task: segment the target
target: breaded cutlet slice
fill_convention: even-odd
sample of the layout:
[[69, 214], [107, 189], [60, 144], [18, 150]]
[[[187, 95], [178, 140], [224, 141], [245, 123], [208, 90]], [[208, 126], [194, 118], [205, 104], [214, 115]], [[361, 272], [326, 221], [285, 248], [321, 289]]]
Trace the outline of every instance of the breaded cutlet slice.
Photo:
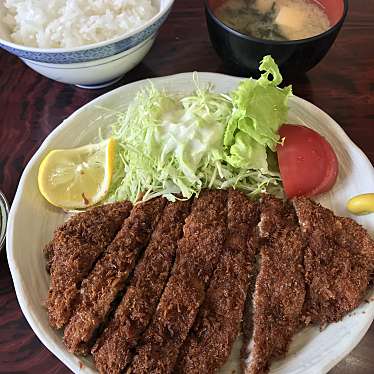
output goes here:
[[292, 337], [298, 328], [305, 296], [305, 282], [303, 272], [303, 262], [304, 240], [292, 205], [269, 195], [262, 197], [261, 206], [261, 213], [259, 226], [259, 235], [263, 240], [260, 250], [261, 260], [259, 273], [256, 281], [253, 305], [253, 346], [245, 374], [261, 374], [268, 373], [270, 362], [273, 358], [280, 357], [286, 353]]
[[195, 319], [199, 309], [204, 300], [206, 289], [222, 252], [226, 235], [227, 203], [227, 192], [221, 190], [205, 191], [193, 203], [191, 213], [186, 220], [184, 228], [184, 237], [179, 241], [175, 266], [163, 293], [153, 319], [143, 337], [143, 343], [138, 350], [133, 362], [126, 373], [168, 374], [172, 373], [177, 360], [180, 349]]
[[130, 202], [125, 201], [96, 207], [75, 215], [54, 231], [54, 237], [44, 250], [51, 276], [51, 280], [47, 302], [49, 321], [50, 325], [57, 329], [62, 328], [68, 321], [77, 300], [81, 283], [91, 270], [95, 262], [111, 242], [121, 227], [124, 221], [130, 214], [132, 207]]
[[100, 373], [113, 374], [122, 372], [132, 360], [134, 352], [143, 333], [146, 329], [153, 316], [164, 288], [166, 284], [173, 266], [178, 240], [182, 237], [185, 220], [190, 211], [192, 200], [187, 200], [167, 204], [142, 258], [135, 270], [134, 276], [128, 289], [117, 309], [113, 318], [96, 343], [92, 350], [95, 365]]
[[374, 242], [364, 228], [350, 218], [336, 217], [333, 212], [306, 198], [295, 198], [293, 202], [304, 236], [308, 243], [305, 253], [304, 263], [305, 269], [305, 277], [307, 285], [307, 293], [303, 319], [307, 323], [317, 323], [322, 325], [340, 320], [349, 312], [356, 308], [362, 302], [367, 291], [370, 275], [373, 271], [374, 255]]
[[227, 237], [224, 250], [210, 282], [203, 305], [200, 309], [193, 326], [180, 352], [175, 373], [202, 374], [213, 374], [225, 363], [229, 356], [233, 345], [239, 333], [247, 291], [252, 275], [255, 271], [255, 254], [256, 250], [253, 245], [253, 232], [259, 221], [259, 213], [258, 204], [249, 200], [244, 194], [238, 191], [230, 190], [228, 194], [228, 217], [227, 222], [228, 226]]
[[102, 247], [103, 244], [108, 245], [112, 240], [121, 227], [123, 222], [130, 214], [132, 207], [131, 202], [127, 201], [119, 202], [102, 205], [96, 207], [90, 208], [86, 211], [75, 214], [55, 230], [53, 239], [46, 245], [43, 251], [47, 261], [47, 271], [49, 272], [52, 264], [55, 252], [59, 253], [58, 242], [61, 235], [78, 238], [85, 243]]
[[89, 275], [82, 283], [79, 300], [76, 308], [64, 331], [64, 341], [69, 351], [79, 354], [87, 354], [94, 342], [97, 331], [101, 328], [112, 308], [112, 304], [123, 289], [128, 278], [135, 266], [139, 255], [149, 242], [152, 233], [161, 215], [166, 202], [164, 198], [158, 198], [135, 205], [130, 215], [124, 222], [122, 227], [112, 242], [98, 261]]

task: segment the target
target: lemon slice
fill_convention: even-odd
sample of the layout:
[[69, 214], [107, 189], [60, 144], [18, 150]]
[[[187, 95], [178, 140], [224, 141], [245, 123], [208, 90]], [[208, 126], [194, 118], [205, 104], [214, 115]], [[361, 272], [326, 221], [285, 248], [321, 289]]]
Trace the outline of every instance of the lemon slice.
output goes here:
[[68, 209], [82, 209], [93, 205], [101, 201], [107, 193], [111, 182], [115, 152], [116, 141], [112, 138], [96, 144], [92, 144], [73, 149], [55, 150], [51, 151], [43, 160], [40, 165], [38, 177], [38, 182], [40, 191], [45, 198], [52, 204], [56, 206]]

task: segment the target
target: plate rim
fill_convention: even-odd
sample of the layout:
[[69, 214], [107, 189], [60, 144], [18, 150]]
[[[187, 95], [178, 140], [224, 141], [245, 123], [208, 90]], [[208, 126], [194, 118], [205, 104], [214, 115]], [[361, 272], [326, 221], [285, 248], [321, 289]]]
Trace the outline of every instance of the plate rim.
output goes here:
[[[58, 125], [43, 141], [31, 158], [24, 169], [21, 177], [10, 209], [6, 234], [6, 249], [8, 264], [11, 274], [17, 299], [23, 314], [34, 333], [45, 347], [73, 372], [76, 372], [76, 367], [71, 360], [67, 361], [64, 356], [64, 352], [59, 349], [55, 349], [53, 346], [39, 329], [37, 323], [38, 319], [28, 307], [27, 298], [24, 291], [23, 280], [14, 258], [14, 239], [15, 233], [13, 229], [16, 212], [19, 208], [23, 191], [28, 177], [32, 168], [37, 161], [41, 154], [45, 152], [52, 140], [64, 130], [69, 124], [73, 120], [89, 107], [94, 106], [97, 102], [135, 86], [144, 87], [146, 83], [181, 78], [192, 78], [193, 74], [197, 73], [198, 76], [204, 76], [213, 82], [219, 79], [225, 79], [236, 80], [238, 83], [246, 78], [217, 73], [207, 72], [186, 72], [171, 75], [153, 78], [147, 78], [124, 85], [101, 95], [82, 106], [74, 111]], [[291, 101], [297, 101], [313, 108], [313, 111], [319, 111], [329, 118], [336, 130], [348, 146], [347, 147], [353, 149], [367, 164], [371, 166], [373, 181], [374, 179], [374, 167], [369, 159], [359, 146], [352, 141], [342, 127], [327, 113], [312, 103], [300, 97], [293, 95]], [[321, 373], [325, 373], [333, 367], [355, 348], [348, 348], [333, 360], [330, 363]], [[374, 312], [370, 322], [368, 318], [367, 324], [355, 341], [354, 347], [359, 343], [371, 325], [374, 318]], [[80, 372], [84, 372], [85, 369], [80, 368]], [[79, 360], [77, 356], [73, 356]]]

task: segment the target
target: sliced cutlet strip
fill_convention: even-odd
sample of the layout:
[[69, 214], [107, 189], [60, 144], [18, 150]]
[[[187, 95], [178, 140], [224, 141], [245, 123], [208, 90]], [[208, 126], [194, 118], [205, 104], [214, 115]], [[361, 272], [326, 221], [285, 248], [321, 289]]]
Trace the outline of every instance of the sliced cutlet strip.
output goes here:
[[[88, 209], [87, 211], [75, 214], [55, 230], [53, 238], [43, 249], [44, 255], [47, 261], [46, 268], [50, 274], [55, 253], [57, 258], [65, 257], [65, 242], [67, 238], [77, 238], [83, 243], [101, 248], [110, 244], [114, 237], [121, 227], [123, 222], [129, 215], [133, 205], [128, 201], [120, 202], [103, 205]], [[75, 248], [70, 248], [71, 252]]]
[[96, 367], [102, 373], [120, 373], [132, 360], [135, 349], [143, 333], [146, 329], [153, 316], [173, 265], [178, 241], [182, 236], [185, 220], [190, 210], [191, 200], [187, 201], [178, 201], [174, 203], [169, 203], [165, 208], [142, 259], [135, 271], [132, 281], [116, 311], [114, 316], [93, 348], [92, 352]]
[[250, 200], [241, 192], [230, 190], [228, 196], [228, 226], [227, 237], [223, 253], [209, 285], [204, 302], [190, 331], [188, 337], [184, 343], [179, 355], [176, 373], [201, 374], [215, 373], [227, 360], [235, 340], [239, 333], [247, 291], [252, 275], [255, 271], [255, 254], [256, 250], [253, 244], [253, 233], [259, 221], [259, 214], [258, 205]]
[[51, 267], [55, 253], [59, 255], [59, 240], [62, 235], [81, 239], [85, 243], [100, 246], [104, 244], [108, 245], [112, 240], [121, 227], [123, 222], [130, 214], [132, 207], [131, 201], [124, 201], [98, 206], [72, 216], [64, 223], [55, 230], [53, 239], [44, 247], [44, 252], [47, 262], [47, 270], [49, 271]]
[[78, 297], [81, 283], [91, 270], [96, 261], [113, 239], [130, 213], [133, 205], [129, 202], [121, 202], [100, 206], [75, 215], [56, 230], [52, 241], [46, 246], [44, 251], [50, 268], [51, 280], [47, 302], [49, 321], [51, 326], [58, 329], [64, 326], [68, 322]]
[[99, 329], [105, 321], [112, 308], [112, 304], [123, 289], [128, 278], [134, 267], [142, 249], [146, 247], [165, 205], [165, 201], [162, 197], [153, 200], [137, 204], [133, 209], [113, 241], [108, 247], [87, 278], [82, 283], [79, 302], [64, 332], [64, 341], [69, 351], [79, 354], [87, 354], [93, 343]]
[[227, 192], [215, 190], [216, 191], [203, 191], [198, 199], [194, 201], [191, 213], [188, 217], [184, 229], [184, 237], [179, 241], [175, 266], [171, 276], [162, 295], [154, 317], [143, 338], [143, 344], [138, 350], [133, 362], [128, 371], [134, 373], [155, 373], [164, 374], [171, 373], [176, 363], [179, 351], [196, 317], [198, 310], [204, 299], [206, 290], [210, 277], [215, 269], [223, 249], [226, 233], [227, 205]]
[[249, 374], [260, 374], [268, 372], [271, 359], [285, 355], [292, 337], [298, 328], [305, 296], [305, 282], [303, 272], [303, 262], [304, 240], [292, 205], [268, 195], [262, 198], [261, 217], [259, 225], [259, 234], [264, 240], [260, 250], [261, 258], [260, 270], [256, 281], [254, 297], [253, 334], [253, 345], [248, 366], [245, 372]]
[[336, 217], [333, 212], [306, 198], [296, 198], [293, 202], [303, 232], [308, 243], [304, 258], [305, 276], [307, 287], [307, 294], [304, 311], [304, 323], [318, 323], [322, 325], [340, 320], [346, 314], [357, 307], [362, 301], [365, 295], [373, 268], [374, 258], [374, 242], [364, 228], [350, 218]]

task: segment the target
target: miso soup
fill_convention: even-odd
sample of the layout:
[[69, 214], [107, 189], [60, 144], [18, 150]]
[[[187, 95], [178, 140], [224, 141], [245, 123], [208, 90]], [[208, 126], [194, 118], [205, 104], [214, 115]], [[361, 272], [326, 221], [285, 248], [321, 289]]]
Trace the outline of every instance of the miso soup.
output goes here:
[[215, 14], [223, 23], [241, 33], [251, 36], [263, 39], [278, 40], [295, 40], [308, 38], [322, 33], [328, 30], [331, 26], [328, 16], [320, 5], [311, 0], [227, 0], [221, 6], [216, 9]]

